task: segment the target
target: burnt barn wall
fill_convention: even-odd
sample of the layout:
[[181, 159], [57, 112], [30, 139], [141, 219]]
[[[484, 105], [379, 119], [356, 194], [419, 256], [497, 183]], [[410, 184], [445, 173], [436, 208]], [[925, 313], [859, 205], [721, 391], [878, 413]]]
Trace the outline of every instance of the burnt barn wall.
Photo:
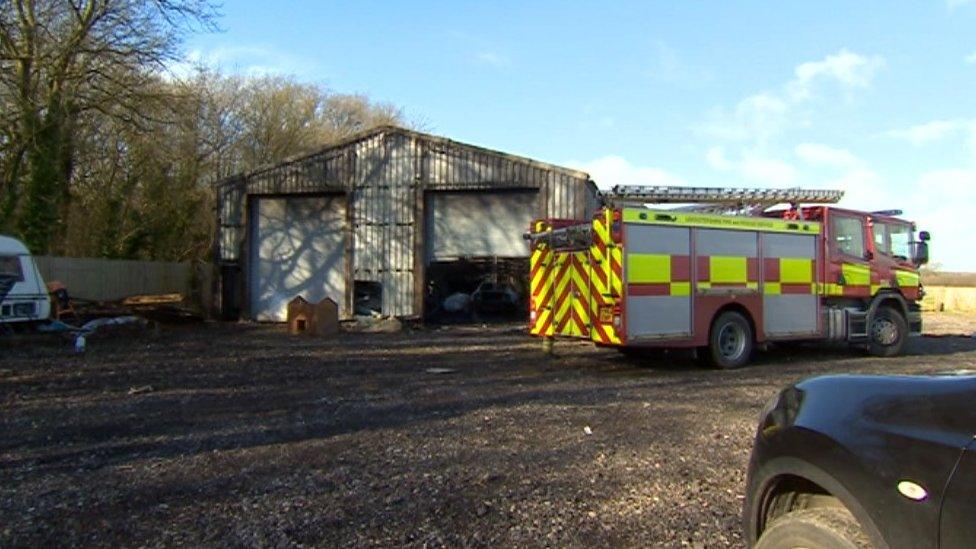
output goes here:
[[[354, 280], [381, 284], [383, 314], [401, 317], [418, 317], [424, 312], [425, 269], [428, 263], [427, 206], [431, 193], [455, 192], [488, 193], [517, 191], [521, 199], [533, 201], [537, 217], [587, 218], [596, 207], [596, 187], [584, 173], [404, 129], [385, 127], [357, 136], [327, 149], [234, 177], [217, 184], [217, 228], [215, 257], [220, 271], [220, 309], [231, 318], [237, 311], [249, 318], [248, 303], [252, 302], [249, 266], [249, 208], [260, 197], [341, 195], [343, 203], [343, 261], [345, 277], [344, 295], [335, 298], [346, 315], [353, 310]], [[519, 236], [527, 227], [513, 228], [513, 235]]]

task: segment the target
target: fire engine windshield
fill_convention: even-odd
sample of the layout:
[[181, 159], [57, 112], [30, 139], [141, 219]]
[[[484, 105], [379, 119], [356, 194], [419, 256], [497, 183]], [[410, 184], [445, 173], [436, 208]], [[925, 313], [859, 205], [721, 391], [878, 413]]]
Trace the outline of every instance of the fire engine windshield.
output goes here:
[[876, 223], [875, 228], [875, 244], [878, 251], [895, 259], [907, 262], [913, 261], [913, 232], [911, 226], [907, 224], [895, 223]]

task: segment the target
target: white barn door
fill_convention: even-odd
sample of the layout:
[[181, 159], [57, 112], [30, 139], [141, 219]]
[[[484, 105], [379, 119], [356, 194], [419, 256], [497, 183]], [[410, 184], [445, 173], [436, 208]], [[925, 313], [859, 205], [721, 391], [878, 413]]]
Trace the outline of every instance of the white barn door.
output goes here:
[[427, 217], [428, 261], [449, 261], [464, 257], [528, 257], [529, 249], [522, 236], [538, 212], [538, 191], [527, 191], [504, 191], [482, 192], [474, 191], [448, 192], [440, 191], [427, 193]]
[[262, 321], [282, 322], [286, 320], [288, 302], [299, 295], [313, 303], [330, 296], [339, 306], [342, 315], [345, 295], [343, 222], [345, 215], [345, 200], [343, 196], [256, 197], [252, 202], [249, 272], [250, 317]]

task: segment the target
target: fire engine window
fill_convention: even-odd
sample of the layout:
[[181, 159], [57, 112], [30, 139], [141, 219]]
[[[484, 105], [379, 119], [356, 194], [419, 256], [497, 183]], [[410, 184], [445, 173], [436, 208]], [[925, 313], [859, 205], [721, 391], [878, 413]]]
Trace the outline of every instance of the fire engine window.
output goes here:
[[890, 255], [899, 259], [908, 260], [912, 258], [912, 234], [911, 227], [904, 225], [889, 225], [888, 230], [890, 241]]
[[873, 227], [875, 250], [880, 253], [891, 256], [888, 240], [888, 225], [881, 223], [875, 223]]
[[861, 220], [856, 218], [834, 215], [832, 218], [831, 228], [834, 250], [840, 253], [860, 258], [864, 258], [864, 229]]
[[20, 257], [16, 256], [0, 256], [0, 276], [10, 276], [14, 278], [16, 282], [20, 282], [24, 281], [23, 271], [21, 265]]

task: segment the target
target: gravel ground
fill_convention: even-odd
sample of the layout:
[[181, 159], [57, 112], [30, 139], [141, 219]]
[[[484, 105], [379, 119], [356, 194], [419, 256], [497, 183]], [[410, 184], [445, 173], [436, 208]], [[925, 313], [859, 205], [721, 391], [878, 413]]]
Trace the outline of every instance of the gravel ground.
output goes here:
[[[97, 545], [511, 545], [742, 546], [739, 519], [746, 466], [759, 409], [778, 388], [808, 376], [837, 372], [927, 373], [953, 368], [976, 368], [976, 338], [926, 337], [911, 341], [907, 356], [883, 361], [842, 349], [795, 346], [760, 353], [752, 367], [732, 372], [703, 370], [681, 355], [634, 360], [584, 343], [559, 342], [555, 358], [542, 357], [539, 343], [514, 326], [409, 331], [399, 334], [349, 334], [328, 342], [286, 336], [279, 327], [222, 324], [93, 339], [85, 356], [72, 355], [68, 346], [35, 339], [0, 342], [0, 546]], [[976, 331], [976, 317], [937, 315], [927, 318], [930, 333], [969, 334]], [[451, 373], [430, 373], [428, 368], [449, 368]]]

